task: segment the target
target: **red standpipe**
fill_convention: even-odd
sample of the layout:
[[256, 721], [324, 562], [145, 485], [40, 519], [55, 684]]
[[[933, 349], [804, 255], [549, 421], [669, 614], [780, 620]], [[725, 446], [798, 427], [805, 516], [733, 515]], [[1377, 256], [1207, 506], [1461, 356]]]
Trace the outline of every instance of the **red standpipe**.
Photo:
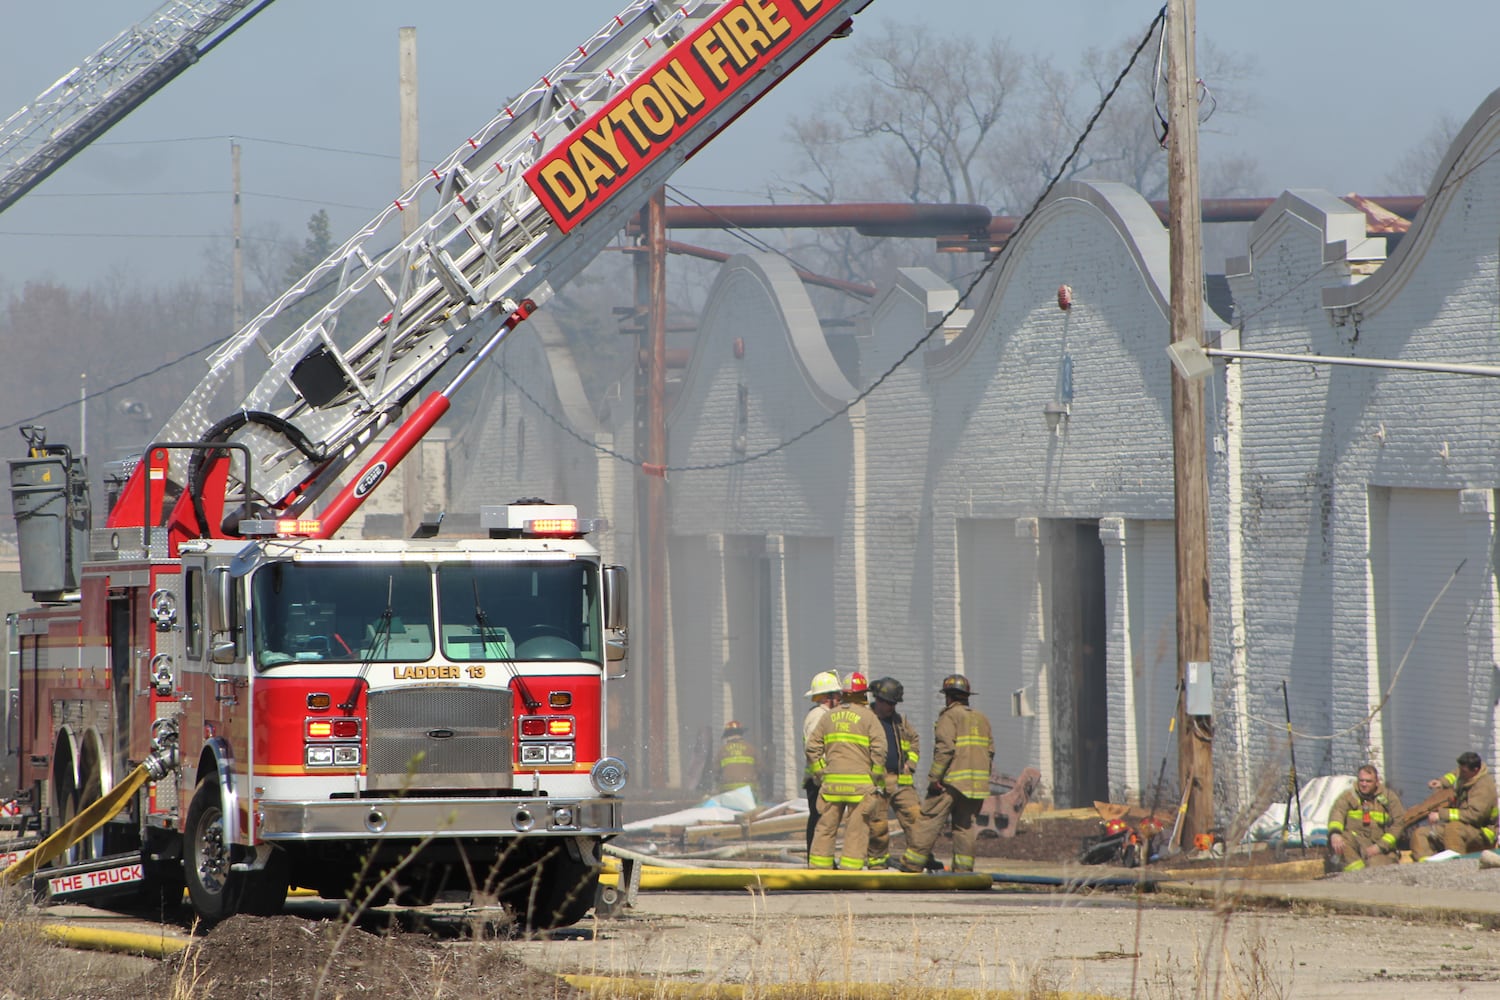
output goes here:
[[521, 301], [494, 334], [472, 357], [444, 389], [427, 397], [349, 484], [334, 498], [319, 519], [318, 529], [311, 537], [330, 538], [386, 477], [414, 448], [451, 406], [451, 397], [483, 364], [508, 334], [537, 310], [537, 304], [530, 298]]
[[440, 391], [429, 395], [353, 479], [335, 497], [319, 518], [319, 528], [313, 537], [328, 538], [332, 536], [396, 466], [408, 455], [451, 406], [450, 400]]

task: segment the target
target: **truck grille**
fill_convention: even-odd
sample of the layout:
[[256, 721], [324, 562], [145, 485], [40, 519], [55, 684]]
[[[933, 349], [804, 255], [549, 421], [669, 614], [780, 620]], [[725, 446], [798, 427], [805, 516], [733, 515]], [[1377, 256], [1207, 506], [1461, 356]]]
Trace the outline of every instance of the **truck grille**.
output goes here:
[[459, 687], [443, 685], [370, 691], [368, 698], [369, 717], [367, 783], [369, 789], [496, 787], [507, 783], [512, 770], [513, 723], [510, 691], [490, 688]]

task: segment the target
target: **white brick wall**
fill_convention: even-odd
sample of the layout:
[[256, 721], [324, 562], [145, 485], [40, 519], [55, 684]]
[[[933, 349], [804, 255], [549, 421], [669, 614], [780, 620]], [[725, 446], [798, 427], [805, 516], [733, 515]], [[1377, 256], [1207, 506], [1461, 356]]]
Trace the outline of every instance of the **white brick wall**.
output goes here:
[[[863, 494], [857, 490], [854, 428], [846, 415], [773, 456], [750, 464], [671, 475], [673, 662], [680, 693], [678, 739], [763, 689], [738, 674], [769, 669], [772, 700], [794, 699], [815, 670], [858, 666], [905, 682], [908, 717], [930, 734], [939, 677], [963, 668], [1002, 736], [1001, 770], [1041, 763], [1048, 781], [1071, 772], [1075, 750], [1058, 662], [1075, 638], [1053, 634], [1058, 610], [1079, 598], [1053, 543], [1078, 522], [1105, 527], [1106, 689], [1109, 734], [1108, 794], [1148, 797], [1166, 751], [1170, 786], [1177, 770], [1166, 727], [1175, 701], [1172, 462], [1165, 231], [1138, 194], [1116, 184], [1071, 184], [1058, 189], [975, 299], [971, 323], [950, 344], [938, 337], [863, 402]], [[1288, 682], [1301, 776], [1352, 769], [1368, 755], [1408, 777], [1443, 771], [1464, 748], [1494, 757], [1497, 686], [1493, 492], [1500, 484], [1500, 382], [1485, 379], [1257, 362], [1219, 363], [1208, 385], [1217, 791], [1222, 822], [1285, 793], [1287, 744], [1280, 683]], [[1435, 182], [1424, 217], [1382, 266], [1383, 241], [1363, 239], [1364, 218], [1324, 191], [1287, 191], [1251, 230], [1245, 254], [1229, 266], [1238, 332], [1206, 315], [1209, 341], [1245, 349], [1500, 364], [1500, 102], [1494, 97], [1469, 122]], [[668, 422], [671, 465], [720, 465], [775, 445], [836, 412], [857, 390], [832, 359], [805, 291], [778, 258], [737, 257], [725, 265], [703, 309], [694, 360]], [[1390, 552], [1424, 552], [1422, 504], [1391, 503], [1392, 491], [1435, 491], [1454, 511], [1455, 543], [1468, 560], [1450, 589], [1441, 646], [1422, 646], [1432, 677], [1467, 694], [1458, 718], [1415, 718], [1442, 733], [1446, 749], [1431, 760], [1385, 760], [1386, 746], [1414, 745], [1408, 735], [1360, 725], [1380, 700], [1405, 643], [1434, 597], [1433, 574], [1390, 565]], [[871, 306], [859, 335], [861, 388], [912, 345], [954, 300], [954, 292], [927, 271], [909, 270]], [[492, 456], [470, 442], [467, 464], [512, 467], [516, 419], [526, 409], [512, 397], [498, 416], [508, 449]], [[758, 578], [757, 545], [769, 553], [771, 592], [755, 611], [725, 605]], [[1042, 407], [1062, 400], [1064, 358], [1071, 359], [1071, 413], [1059, 434], [1047, 430]], [[755, 706], [782, 744], [803, 706]], [[573, 444], [550, 436], [524, 460], [570, 466]], [[1010, 718], [1010, 690], [1027, 689], [1035, 717]], [[736, 647], [766, 624], [768, 641], [747, 661]], [[541, 478], [571, 482], [581, 468], [546, 468]], [[1058, 285], [1072, 286], [1072, 310], [1057, 308]], [[855, 524], [865, 531], [862, 558], [852, 549]]]

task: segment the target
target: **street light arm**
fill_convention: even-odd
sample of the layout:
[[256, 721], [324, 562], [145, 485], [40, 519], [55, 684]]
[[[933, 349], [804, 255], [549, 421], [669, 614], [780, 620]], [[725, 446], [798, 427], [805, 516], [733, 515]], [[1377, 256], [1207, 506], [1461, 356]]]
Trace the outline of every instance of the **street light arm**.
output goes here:
[[1494, 377], [1500, 377], [1500, 366], [1456, 363], [1403, 361], [1373, 358], [1361, 358], [1308, 354], [1249, 351], [1214, 348], [1204, 348], [1202, 353], [1210, 357], [1291, 362], [1373, 368]]

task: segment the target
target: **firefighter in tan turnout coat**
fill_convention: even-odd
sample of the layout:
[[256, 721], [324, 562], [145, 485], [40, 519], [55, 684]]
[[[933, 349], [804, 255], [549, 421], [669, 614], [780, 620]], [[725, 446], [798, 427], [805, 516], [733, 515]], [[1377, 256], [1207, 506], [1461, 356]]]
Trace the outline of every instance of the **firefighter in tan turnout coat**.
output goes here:
[[1329, 848], [1347, 871], [1398, 863], [1397, 839], [1400, 831], [1396, 829], [1405, 811], [1398, 796], [1380, 782], [1377, 770], [1373, 765], [1367, 764], [1358, 769], [1355, 786], [1343, 793], [1334, 803], [1328, 816]]
[[883, 781], [886, 742], [882, 725], [867, 706], [868, 681], [862, 673], [852, 671], [843, 682], [843, 702], [822, 718], [805, 746], [810, 773], [820, 785], [818, 808], [819, 816], [807, 861], [810, 868], [833, 869], [838, 829], [847, 815], [848, 821], [837, 866], [846, 870], [863, 870], [867, 859], [870, 819], [877, 808], [884, 808]]
[[889, 862], [890, 810], [895, 809], [902, 830], [909, 841], [920, 819], [920, 799], [915, 788], [915, 775], [920, 755], [919, 737], [911, 723], [895, 709], [904, 697], [904, 686], [892, 677], [884, 677], [870, 683], [871, 709], [882, 725], [887, 744], [883, 765], [884, 792], [888, 804], [878, 804], [872, 817], [869, 847], [869, 868], [874, 869], [886, 868]]
[[913, 873], [924, 869], [945, 822], [951, 815], [953, 828], [953, 871], [973, 871], [977, 828], [975, 820], [985, 798], [990, 794], [990, 778], [994, 749], [991, 725], [985, 715], [968, 706], [971, 691], [967, 678], [959, 673], [945, 677], [940, 690], [946, 695], [946, 706], [936, 721], [933, 756], [928, 775], [928, 795], [922, 805], [919, 824], [896, 868]]
[[747, 740], [744, 726], [739, 721], [730, 721], [725, 726], [719, 752], [718, 769], [719, 774], [718, 791], [723, 793], [747, 786], [755, 796], [759, 796], [759, 769], [754, 750]]
[[1494, 778], [1476, 752], [1468, 751], [1457, 757], [1457, 769], [1427, 783], [1431, 789], [1451, 789], [1453, 794], [1452, 806], [1437, 809], [1430, 813], [1426, 825], [1413, 830], [1409, 836], [1413, 860], [1420, 860], [1440, 850], [1452, 850], [1460, 854], [1482, 851], [1496, 845], [1497, 791]]

